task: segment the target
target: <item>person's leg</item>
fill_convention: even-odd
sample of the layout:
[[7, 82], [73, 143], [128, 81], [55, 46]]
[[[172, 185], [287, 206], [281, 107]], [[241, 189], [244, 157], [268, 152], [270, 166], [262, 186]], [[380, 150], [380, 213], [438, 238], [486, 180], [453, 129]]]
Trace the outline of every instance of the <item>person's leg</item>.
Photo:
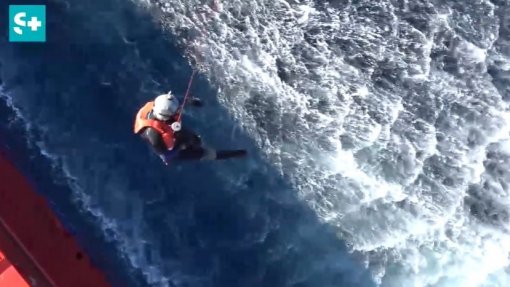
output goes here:
[[174, 159], [179, 160], [198, 160], [202, 159], [205, 153], [205, 150], [201, 148], [188, 148], [180, 151], [178, 156]]
[[188, 130], [184, 129], [176, 133], [177, 145], [183, 147], [176, 159], [179, 160], [214, 160], [216, 157], [216, 150], [212, 149], [202, 146], [202, 141], [200, 137], [194, 133]]
[[200, 148], [202, 144], [202, 142], [199, 136], [189, 130], [185, 129], [183, 129], [180, 131], [175, 133], [176, 142], [176, 146], [181, 146], [185, 148], [183, 149], [194, 148]]

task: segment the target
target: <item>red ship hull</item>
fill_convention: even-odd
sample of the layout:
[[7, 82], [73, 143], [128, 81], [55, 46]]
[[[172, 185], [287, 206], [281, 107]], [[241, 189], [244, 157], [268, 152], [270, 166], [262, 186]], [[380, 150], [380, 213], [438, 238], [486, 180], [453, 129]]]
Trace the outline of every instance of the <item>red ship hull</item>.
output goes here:
[[103, 273], [92, 264], [89, 258], [80, 247], [76, 241], [62, 226], [56, 216], [42, 197], [36, 193], [24, 177], [4, 155], [0, 152], [0, 287], [23, 287], [27, 286], [40, 287], [111, 287]]
[[0, 287], [31, 287], [26, 281], [0, 250]]

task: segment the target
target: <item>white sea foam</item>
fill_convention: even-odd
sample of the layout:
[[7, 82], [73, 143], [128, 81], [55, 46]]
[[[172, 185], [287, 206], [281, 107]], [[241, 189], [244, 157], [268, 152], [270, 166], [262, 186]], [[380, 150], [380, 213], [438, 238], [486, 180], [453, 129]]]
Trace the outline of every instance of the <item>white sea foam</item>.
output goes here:
[[[187, 22], [183, 20], [196, 13], [199, 1], [178, 2], [161, 0], [156, 2], [172, 2], [172, 8], [160, 20], [174, 35], [181, 35], [181, 29], [207, 30], [196, 39], [202, 48], [193, 55], [203, 60], [204, 72], [221, 91], [221, 100], [251, 133], [282, 173], [291, 179], [301, 196], [324, 221], [336, 227], [354, 250], [366, 252], [368, 264], [382, 286], [495, 286], [508, 281], [507, 269], [510, 238], [503, 222], [489, 224], [482, 214], [475, 214], [466, 197], [474, 196], [468, 191], [480, 185], [490, 186], [504, 179], [487, 173], [487, 155], [489, 149], [499, 145], [499, 152], [508, 153], [509, 121], [508, 106], [479, 65], [483, 67], [493, 46], [498, 22], [494, 15], [495, 6], [485, 0], [464, 6], [471, 11], [485, 11], [484, 16], [467, 13], [447, 4], [435, 8], [429, 2], [414, 14], [408, 10], [410, 6], [420, 8], [419, 4], [406, 2], [404, 8], [391, 5], [389, 1], [378, 2], [358, 1], [319, 6], [310, 1], [223, 1], [222, 11], [204, 22]], [[458, 61], [453, 74], [437, 68], [452, 69], [451, 63], [441, 62], [436, 53], [441, 50]], [[272, 111], [273, 118], [257, 117], [257, 108]], [[284, 153], [299, 165], [287, 164], [281, 160]], [[470, 21], [480, 21], [480, 29], [467, 25]], [[420, 20], [402, 20], [402, 13]], [[449, 40], [446, 49], [442, 48], [444, 38]], [[502, 197], [507, 201], [506, 183]], [[256, 105], [262, 100], [272, 105]]]

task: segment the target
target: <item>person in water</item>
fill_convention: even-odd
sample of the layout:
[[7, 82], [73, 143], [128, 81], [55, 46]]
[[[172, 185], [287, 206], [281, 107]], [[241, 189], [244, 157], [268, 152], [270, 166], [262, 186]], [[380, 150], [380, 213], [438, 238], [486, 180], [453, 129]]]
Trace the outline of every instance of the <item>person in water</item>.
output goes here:
[[[216, 159], [216, 150], [203, 146], [201, 138], [193, 132], [182, 128], [179, 119], [180, 111], [180, 104], [177, 98], [170, 92], [157, 96], [154, 101], [147, 102], [137, 113], [134, 125], [134, 133], [139, 135], [148, 142], [167, 166], [171, 161], [184, 160], [212, 160]], [[190, 102], [193, 106], [201, 106], [201, 102], [197, 99], [193, 98]]]

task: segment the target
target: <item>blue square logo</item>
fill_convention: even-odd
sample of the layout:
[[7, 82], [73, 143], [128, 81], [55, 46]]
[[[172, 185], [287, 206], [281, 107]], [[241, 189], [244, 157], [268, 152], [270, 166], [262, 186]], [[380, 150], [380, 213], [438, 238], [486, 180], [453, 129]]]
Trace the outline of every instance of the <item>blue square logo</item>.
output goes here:
[[9, 5], [9, 42], [46, 42], [46, 5]]

